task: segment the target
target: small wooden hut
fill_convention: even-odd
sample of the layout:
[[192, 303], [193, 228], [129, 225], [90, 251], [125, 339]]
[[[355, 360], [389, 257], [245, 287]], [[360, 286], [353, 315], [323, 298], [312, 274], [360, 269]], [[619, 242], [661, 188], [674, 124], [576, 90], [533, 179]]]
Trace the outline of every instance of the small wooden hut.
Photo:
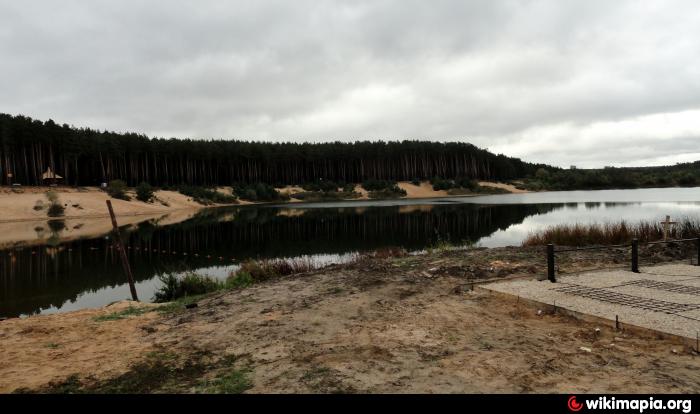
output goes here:
[[56, 185], [62, 182], [63, 181], [63, 177], [59, 175], [52, 171], [52, 170], [49, 166], [46, 171], [42, 175], [42, 180], [44, 185]]

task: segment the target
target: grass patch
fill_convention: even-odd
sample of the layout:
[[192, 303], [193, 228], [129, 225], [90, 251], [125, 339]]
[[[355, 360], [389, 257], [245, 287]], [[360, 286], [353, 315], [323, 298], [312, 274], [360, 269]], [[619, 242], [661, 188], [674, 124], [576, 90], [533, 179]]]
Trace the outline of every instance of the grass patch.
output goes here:
[[[565, 224], [553, 226], [539, 232], [531, 233], [523, 242], [523, 246], [538, 246], [553, 243], [559, 245], [572, 246], [618, 244], [629, 243], [635, 237], [641, 242], [657, 241], [663, 239], [663, 227], [659, 222], [641, 221], [635, 224], [630, 224], [624, 221], [614, 223], [592, 224], [575, 224], [569, 225]], [[700, 221], [685, 217], [670, 229], [668, 237], [672, 239], [693, 238], [700, 236]]]
[[[249, 378], [250, 368], [238, 369], [234, 367], [236, 357], [224, 357], [212, 363], [209, 353], [203, 352], [196, 352], [183, 361], [176, 354], [168, 352], [150, 352], [145, 356], [144, 360], [132, 366], [126, 373], [104, 381], [82, 381], [78, 375], [74, 374], [59, 382], [53, 382], [37, 390], [19, 389], [16, 393], [84, 394], [133, 394], [198, 392], [203, 393], [242, 393], [254, 385]], [[215, 373], [213, 379], [202, 380], [211, 373]]]
[[227, 288], [234, 289], [246, 288], [254, 283], [254, 279], [252, 277], [249, 272], [243, 271], [239, 271], [234, 273], [227, 278], [226, 285]]
[[244, 280], [242, 281], [252, 280], [252, 282], [267, 280], [276, 277], [307, 272], [317, 268], [311, 259], [304, 257], [291, 259], [283, 259], [263, 260], [259, 261], [249, 260], [242, 263], [240, 268], [229, 277], [229, 283], [237, 278]]
[[124, 310], [100, 316], [93, 318], [94, 321], [99, 322], [118, 320], [124, 319], [128, 318], [132, 316], [136, 316], [144, 314], [153, 311], [154, 309], [147, 307], [142, 307], [138, 308], [130, 306], [130, 307]]
[[248, 378], [249, 370], [244, 370], [228, 369], [222, 374], [214, 379], [203, 382], [203, 383], [197, 391], [201, 393], [212, 394], [239, 394], [249, 389], [253, 386], [252, 381]]
[[187, 306], [198, 302], [203, 299], [210, 296], [211, 292], [206, 294], [190, 296], [178, 299], [164, 304], [154, 309], [163, 314], [174, 314], [186, 309]]
[[201, 275], [194, 273], [188, 273], [180, 277], [171, 273], [159, 275], [159, 278], [163, 285], [154, 295], [154, 302], [159, 303], [168, 302], [185, 297], [199, 295], [220, 290], [223, 286], [222, 282], [217, 281], [210, 277]]

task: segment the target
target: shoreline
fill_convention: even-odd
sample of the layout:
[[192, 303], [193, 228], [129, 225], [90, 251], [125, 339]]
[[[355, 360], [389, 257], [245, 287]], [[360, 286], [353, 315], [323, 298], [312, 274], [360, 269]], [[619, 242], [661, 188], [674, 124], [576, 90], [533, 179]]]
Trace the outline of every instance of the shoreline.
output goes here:
[[[127, 192], [133, 198], [129, 201], [111, 198], [107, 193], [96, 187], [16, 187], [0, 186], [0, 211], [4, 212], [0, 220], [0, 248], [22, 247], [46, 243], [49, 237], [55, 242], [63, 242], [90, 237], [98, 237], [109, 233], [112, 229], [105, 203], [108, 199], [112, 201], [119, 226], [134, 225], [149, 220], [156, 220], [163, 224], [173, 224], [187, 220], [203, 210], [210, 209], [270, 205], [288, 206], [292, 208], [306, 204], [341, 202], [381, 201], [385, 199], [370, 199], [366, 191], [360, 189], [361, 197], [349, 199], [310, 201], [293, 199], [294, 192], [302, 192], [302, 188], [291, 186], [277, 189], [288, 194], [292, 197], [288, 202], [254, 202], [242, 200], [235, 204], [221, 204], [203, 205], [178, 192], [162, 190], [155, 191], [155, 201], [148, 203], [135, 200], [133, 196], [133, 189]], [[436, 191], [425, 181], [418, 186], [401, 181], [398, 185], [407, 191], [407, 196], [388, 200], [421, 200], [435, 198], [460, 198], [477, 196], [481, 194], [450, 195], [443, 191]], [[50, 191], [55, 192], [65, 209], [64, 215], [59, 217], [47, 217], [45, 210], [46, 202], [45, 194]], [[61, 221], [65, 224], [59, 232], [52, 230], [50, 223]], [[229, 194], [233, 191], [230, 187], [221, 187], [217, 190]], [[505, 184], [491, 183], [496, 186]]]

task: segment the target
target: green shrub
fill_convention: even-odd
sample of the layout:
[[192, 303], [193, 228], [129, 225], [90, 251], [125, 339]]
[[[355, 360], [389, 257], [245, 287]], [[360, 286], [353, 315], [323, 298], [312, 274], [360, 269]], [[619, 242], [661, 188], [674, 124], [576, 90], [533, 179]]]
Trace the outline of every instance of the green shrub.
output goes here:
[[110, 181], [106, 189], [106, 191], [112, 198], [124, 200], [129, 201], [130, 199], [126, 193], [127, 188], [127, 184], [123, 181], [118, 179]]
[[371, 179], [363, 181], [362, 187], [369, 192], [369, 198], [398, 198], [407, 195], [406, 191], [399, 187], [396, 182], [388, 180], [382, 180]]
[[393, 188], [375, 191], [370, 191], [368, 194], [369, 198], [376, 199], [386, 199], [399, 198], [407, 195], [406, 191], [397, 186]]
[[252, 201], [280, 201], [289, 199], [289, 195], [285, 193], [281, 193], [272, 186], [264, 183], [256, 183], [252, 184], [234, 184], [234, 193], [241, 199]]
[[145, 182], [141, 182], [136, 188], [136, 199], [143, 202], [151, 202], [154, 196], [154, 192], [152, 186]]
[[345, 186], [329, 180], [318, 180], [312, 183], [303, 184], [302, 188], [308, 191], [336, 192], [337, 192], [339, 187]]
[[204, 294], [218, 290], [222, 288], [222, 284], [208, 276], [204, 276], [194, 273], [188, 273], [181, 277], [171, 274], [163, 274], [158, 276], [163, 285], [154, 295], [154, 302], [166, 302], [185, 297]]
[[252, 276], [247, 272], [238, 270], [240, 271], [233, 273], [227, 278], [226, 283], [226, 288], [231, 289], [235, 289], [248, 287], [254, 283]]
[[348, 192], [344, 191], [340, 192], [323, 192], [305, 191], [307, 192], [296, 193], [292, 196], [296, 199], [310, 202], [327, 201], [341, 200], [346, 199], [351, 199], [360, 197], [360, 193], [352, 191]]
[[223, 204], [233, 204], [237, 202], [236, 197], [222, 193], [213, 189], [195, 186], [185, 185], [177, 186], [177, 190], [182, 194], [190, 197], [197, 202], [204, 205], [209, 205], [214, 203]]
[[443, 179], [440, 177], [435, 177], [429, 181], [431, 182], [431, 183], [435, 191], [448, 190], [457, 187], [457, 184], [452, 180]]
[[390, 189], [396, 186], [396, 181], [385, 180], [369, 179], [363, 182], [362, 185], [363, 188], [368, 191], [379, 191], [383, 190]]

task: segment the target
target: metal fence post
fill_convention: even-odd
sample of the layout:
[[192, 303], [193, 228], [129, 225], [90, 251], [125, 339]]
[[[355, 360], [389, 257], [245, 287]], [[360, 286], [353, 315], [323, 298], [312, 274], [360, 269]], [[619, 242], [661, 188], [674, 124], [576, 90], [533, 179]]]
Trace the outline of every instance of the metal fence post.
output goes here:
[[547, 245], [547, 256], [548, 276], [548, 280], [553, 283], [557, 282], [556, 281], [555, 274], [555, 266], [554, 245], [551, 243]]
[[638, 247], [639, 243], [637, 238], [634, 238], [631, 245], [632, 249], [631, 257], [632, 261], [631, 266], [631, 271], [635, 273], [639, 273], [638, 260]]
[[696, 240], [697, 250], [697, 261], [696, 265], [699, 266], [700, 266], [700, 237]]

